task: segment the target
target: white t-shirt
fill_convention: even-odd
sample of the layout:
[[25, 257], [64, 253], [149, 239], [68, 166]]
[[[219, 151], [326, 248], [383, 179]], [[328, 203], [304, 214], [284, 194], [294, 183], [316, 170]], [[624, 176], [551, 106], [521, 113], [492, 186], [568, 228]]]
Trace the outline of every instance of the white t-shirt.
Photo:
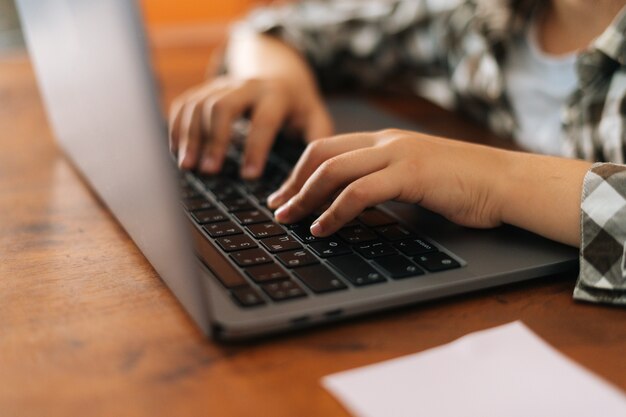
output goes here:
[[521, 147], [533, 152], [561, 156], [564, 133], [561, 122], [562, 109], [578, 84], [575, 66], [576, 53], [557, 56], [546, 54], [540, 49], [537, 39], [537, 30], [535, 25], [531, 25], [526, 36], [518, 41], [509, 52], [504, 67], [504, 73], [506, 88], [518, 125], [514, 134], [516, 141]]

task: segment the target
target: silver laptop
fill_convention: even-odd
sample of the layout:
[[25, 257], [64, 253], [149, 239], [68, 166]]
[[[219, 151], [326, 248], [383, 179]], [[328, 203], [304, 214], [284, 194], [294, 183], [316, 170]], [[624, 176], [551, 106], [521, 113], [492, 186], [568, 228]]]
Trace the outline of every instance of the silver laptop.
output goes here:
[[[544, 239], [530, 233], [507, 226], [491, 230], [474, 230], [460, 227], [413, 205], [390, 203], [368, 210], [335, 236], [320, 241], [309, 234], [306, 221], [289, 227], [276, 224], [263, 202], [268, 193], [279, 184], [302, 148], [294, 142], [279, 138], [262, 181], [242, 182], [236, 176], [237, 150], [234, 146], [224, 173], [210, 178], [177, 171], [168, 150], [167, 129], [158, 105], [137, 3], [126, 0], [18, 0], [18, 6], [49, 120], [58, 141], [87, 183], [96, 191], [201, 329], [216, 339], [233, 340], [309, 326], [417, 302], [567, 271], [577, 267], [577, 250]], [[418, 130], [417, 126], [396, 118], [358, 100], [343, 100], [329, 104], [341, 132], [395, 127]]]

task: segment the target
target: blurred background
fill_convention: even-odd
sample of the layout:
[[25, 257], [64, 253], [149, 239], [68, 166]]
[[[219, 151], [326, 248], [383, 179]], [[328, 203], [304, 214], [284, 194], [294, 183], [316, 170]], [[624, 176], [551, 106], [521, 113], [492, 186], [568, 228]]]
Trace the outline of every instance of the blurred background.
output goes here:
[[240, 16], [252, 7], [264, 4], [271, 3], [267, 0], [232, 0], [220, 1], [180, 0], [176, 1], [166, 0], [141, 0], [142, 5], [146, 19], [151, 26], [173, 26], [187, 24], [201, 24], [209, 22], [224, 22], [232, 20]]
[[13, 0], [0, 0], [0, 51], [8, 51], [23, 48], [23, 42], [19, 28], [19, 24], [17, 14]]
[[[170, 43], [177, 44], [211, 42], [221, 26], [225, 26], [234, 20], [244, 15], [252, 8], [265, 4], [278, 2], [269, 0], [212, 0], [208, 1], [194, 0], [142, 0], [140, 1], [149, 31], [154, 42], [159, 44]], [[17, 51], [23, 49], [23, 40], [19, 28], [19, 22], [13, 0], [0, 0], [0, 52]]]

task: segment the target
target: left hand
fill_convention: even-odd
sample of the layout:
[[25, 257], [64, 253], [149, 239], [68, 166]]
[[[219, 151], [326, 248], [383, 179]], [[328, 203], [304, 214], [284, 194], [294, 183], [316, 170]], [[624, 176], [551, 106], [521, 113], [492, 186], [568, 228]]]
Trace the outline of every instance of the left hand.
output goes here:
[[493, 148], [430, 136], [414, 132], [391, 129], [377, 132], [342, 135], [316, 141], [309, 145], [287, 180], [268, 200], [268, 206], [273, 209], [277, 220], [284, 223], [297, 222], [338, 194], [332, 203], [311, 226], [312, 234], [321, 237], [334, 233], [368, 207], [390, 200], [419, 204], [461, 225], [483, 228], [494, 227], [502, 223], [502, 197], [507, 186], [503, 179], [513, 153]]

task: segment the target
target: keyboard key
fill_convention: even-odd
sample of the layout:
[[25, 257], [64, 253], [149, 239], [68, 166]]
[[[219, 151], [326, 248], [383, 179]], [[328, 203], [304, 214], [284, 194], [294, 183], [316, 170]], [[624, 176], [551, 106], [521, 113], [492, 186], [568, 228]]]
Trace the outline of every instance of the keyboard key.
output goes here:
[[271, 220], [268, 216], [259, 210], [249, 210], [251, 211], [246, 211], [234, 213], [233, 216], [243, 225], [253, 224], [258, 223], [267, 222]]
[[232, 183], [231, 185], [221, 186], [216, 187], [211, 190], [215, 196], [218, 201], [222, 201], [227, 200], [242, 198], [243, 196], [236, 188]]
[[338, 231], [338, 235], [348, 243], [351, 244], [356, 244], [369, 241], [376, 240], [377, 236], [375, 233], [368, 229], [361, 226], [356, 226], [354, 227], [345, 227]]
[[422, 275], [424, 272], [412, 262], [406, 258], [400, 255], [386, 256], [388, 257], [379, 258], [375, 260], [376, 265], [380, 266], [388, 275], [395, 279], [413, 276]]
[[205, 210], [193, 212], [192, 213], [193, 218], [199, 223], [202, 224], [220, 222], [228, 220], [227, 216], [222, 212], [218, 209], [211, 209], [209, 210]]
[[283, 301], [307, 296], [306, 292], [302, 288], [302, 287], [292, 280], [282, 280], [284, 281], [273, 282], [262, 284], [261, 283], [261, 287], [272, 300], [277, 301]]
[[236, 251], [257, 247], [256, 243], [249, 237], [245, 235], [233, 235], [235, 236], [224, 237], [216, 239], [216, 241], [223, 250], [227, 252]]
[[272, 188], [267, 187], [269, 188], [266, 188], [260, 189], [252, 193], [252, 194], [257, 200], [261, 205], [266, 206], [267, 204], [267, 198], [276, 188], [272, 187]]
[[364, 257], [368, 259], [375, 259], [375, 258], [397, 254], [397, 251], [390, 245], [381, 241], [376, 241], [361, 244], [353, 246], [354, 249]]
[[434, 253], [424, 254], [414, 258], [419, 264], [429, 271], [434, 272], [457, 268], [461, 266], [459, 263], [448, 255], [442, 252], [432, 252]]
[[272, 262], [271, 256], [261, 249], [257, 248], [258, 249], [250, 249], [232, 253], [230, 255], [233, 260], [241, 267], [257, 265]]
[[286, 266], [290, 268], [295, 268], [313, 264], [318, 263], [318, 259], [306, 249], [299, 250], [279, 253], [275, 256]]
[[260, 295], [256, 290], [249, 286], [232, 289], [230, 292], [233, 297], [241, 306], [246, 307], [250, 307], [265, 304], [265, 302]]
[[301, 244], [292, 237], [288, 235], [273, 237], [260, 240], [261, 244], [269, 251], [272, 253], [280, 252], [290, 250], [294, 250], [302, 248]]
[[244, 181], [244, 186], [246, 190], [250, 193], [253, 193], [262, 189], [267, 189], [267, 185], [262, 181], [256, 180], [247, 180], [249, 181]]
[[257, 180], [249, 181], [245, 183], [246, 190], [251, 194], [258, 200], [260, 204], [265, 205], [267, 196], [278, 188], [279, 184], [272, 184], [265, 178], [262, 180]]
[[219, 176], [229, 178], [235, 180], [239, 180], [239, 164], [237, 160], [231, 155], [227, 155], [223, 162]]
[[401, 226], [397, 225], [392, 225], [386, 226], [376, 228], [375, 230], [380, 236], [389, 241], [395, 241], [413, 237], [413, 233], [405, 228]]
[[366, 225], [371, 227], [375, 227], [389, 225], [397, 223], [397, 222], [393, 217], [382, 211], [378, 209], [370, 209], [365, 211], [360, 215], [359, 214], [358, 219]]
[[335, 276], [335, 274], [324, 265], [318, 264], [319, 265], [314, 265], [296, 269], [294, 272], [299, 279], [313, 291], [317, 293], [322, 293], [326, 292], [346, 289], [348, 287]]
[[189, 199], [194, 198], [201, 197], [200, 193], [194, 189], [190, 187], [188, 187], [181, 190], [180, 195], [182, 199]]
[[196, 198], [190, 198], [183, 200], [183, 204], [185, 208], [189, 211], [193, 211], [204, 210], [213, 208], [212, 203], [203, 197], [198, 197]]
[[369, 285], [370, 284], [385, 282], [386, 280], [383, 276], [365, 261], [361, 259], [358, 255], [352, 254], [351, 255], [341, 256], [329, 259], [329, 263], [341, 272], [341, 274], [353, 284], [357, 286]]
[[287, 173], [284, 169], [271, 159], [267, 162], [262, 175], [263, 182], [268, 183], [277, 184], [281, 184], [286, 179]]
[[193, 188], [192, 186], [186, 177], [184, 173], [181, 172], [179, 177], [178, 180], [179, 187], [182, 189], [186, 189]]
[[300, 221], [295, 223], [285, 224], [284, 226], [291, 230], [291, 229], [298, 228], [305, 225], [309, 228], [315, 219], [315, 217], [311, 216]]
[[291, 230], [298, 239], [305, 243], [309, 243], [322, 240], [324, 238], [320, 238], [313, 236], [310, 232], [310, 223], [299, 223], [289, 227]]
[[415, 238], [413, 239], [409, 239], [398, 242], [394, 246], [406, 255], [409, 256], [415, 256], [431, 252], [437, 251], [436, 247], [426, 240], [419, 238]]
[[330, 240], [326, 240], [309, 243], [309, 248], [320, 257], [328, 257], [340, 255], [350, 253], [352, 252], [349, 246], [342, 242], [337, 239]]
[[203, 226], [204, 230], [213, 238], [238, 234], [244, 233], [241, 228], [230, 221], [214, 223]]
[[246, 227], [254, 237], [258, 239], [275, 236], [282, 235], [286, 233], [285, 231], [279, 224], [271, 222], [256, 224]]
[[331, 203], [332, 202], [328, 202], [320, 206], [313, 210], [313, 211], [311, 214], [312, 217], [317, 218], [318, 218], [330, 207]]
[[204, 264], [221, 283], [225, 288], [234, 288], [248, 284], [244, 276], [219, 250], [216, 245], [208, 239], [195, 228], [191, 228], [191, 233], [196, 251], [197, 255]]
[[275, 263], [265, 264], [248, 268], [245, 269], [246, 273], [256, 282], [264, 282], [276, 280], [289, 278], [288, 273], [279, 265]]
[[254, 209], [254, 207], [248, 199], [244, 197], [234, 199], [222, 201], [222, 203], [226, 209], [230, 213], [239, 211], [250, 210]]
[[232, 186], [230, 181], [220, 177], [219, 175], [201, 175], [197, 177], [203, 184], [205, 188], [210, 191], [218, 190], [223, 187]]

